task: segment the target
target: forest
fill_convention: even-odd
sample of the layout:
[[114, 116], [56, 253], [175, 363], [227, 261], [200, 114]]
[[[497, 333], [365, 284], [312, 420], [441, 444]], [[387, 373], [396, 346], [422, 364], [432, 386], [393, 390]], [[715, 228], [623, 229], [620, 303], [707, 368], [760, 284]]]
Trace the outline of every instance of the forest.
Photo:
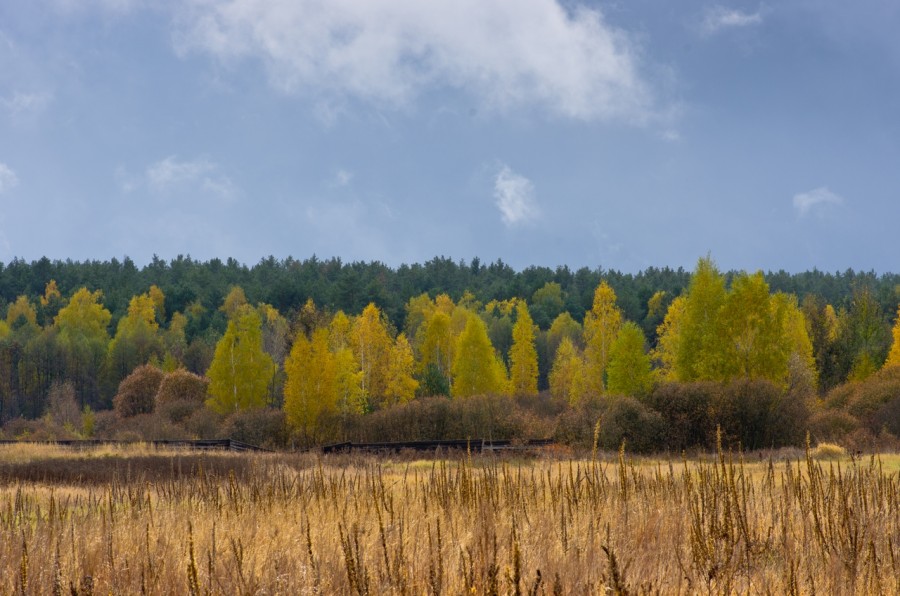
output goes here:
[[130, 259], [85, 262], [15, 259], [0, 269], [0, 439], [99, 437], [132, 439], [233, 437], [275, 447], [311, 445], [341, 440], [396, 440], [487, 437], [516, 439], [551, 437], [568, 444], [656, 451], [712, 448], [719, 430], [730, 445], [753, 449], [801, 444], [808, 433], [818, 441], [835, 441], [857, 449], [891, 445], [900, 434], [900, 275], [869, 272], [721, 272], [710, 256], [700, 258], [694, 270], [650, 268], [635, 274], [609, 270], [530, 267], [518, 272], [501, 261], [488, 264], [443, 259], [392, 268], [380, 263], [266, 258], [250, 268], [232, 259], [201, 262], [184, 256], [139, 267]]

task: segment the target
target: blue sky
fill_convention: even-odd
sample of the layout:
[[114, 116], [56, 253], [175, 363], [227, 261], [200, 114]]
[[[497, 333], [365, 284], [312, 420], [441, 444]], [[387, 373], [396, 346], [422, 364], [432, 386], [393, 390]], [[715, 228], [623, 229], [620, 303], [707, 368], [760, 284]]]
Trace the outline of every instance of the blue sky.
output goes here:
[[775, 2], [488, 0], [153, 0], [36, 0], [0, 3], [0, 257], [96, 259], [129, 256], [139, 263], [186, 253], [198, 259], [234, 257], [250, 265], [270, 255], [410, 263], [443, 257], [505, 261], [516, 267], [563, 264], [637, 271], [650, 266], [693, 266], [697, 258], [710, 252], [722, 268], [899, 271], [897, 230], [900, 208], [900, 3], [884, 0], [782, 0]]

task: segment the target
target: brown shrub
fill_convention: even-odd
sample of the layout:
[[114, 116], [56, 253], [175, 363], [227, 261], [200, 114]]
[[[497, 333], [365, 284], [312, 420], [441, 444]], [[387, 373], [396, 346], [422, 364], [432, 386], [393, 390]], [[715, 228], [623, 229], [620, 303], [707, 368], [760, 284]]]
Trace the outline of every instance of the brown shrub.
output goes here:
[[710, 405], [717, 400], [722, 388], [720, 384], [711, 382], [695, 382], [691, 383], [668, 383], [658, 386], [647, 399], [646, 403], [661, 414], [665, 423], [664, 443], [666, 448], [677, 453], [692, 448], [710, 448], [715, 446], [715, 426], [710, 419]]
[[156, 396], [156, 406], [177, 401], [188, 401], [202, 404], [207, 396], [207, 387], [210, 380], [183, 369], [179, 369], [165, 375], [160, 384]]
[[153, 365], [143, 365], [138, 367], [121, 382], [116, 395], [113, 400], [114, 409], [121, 419], [152, 412], [154, 408], [155, 398], [165, 373]]
[[227, 418], [222, 428], [225, 438], [229, 438], [254, 445], [269, 448], [285, 447], [288, 443], [288, 433], [285, 415], [282, 410], [271, 408], [251, 408], [236, 412]]

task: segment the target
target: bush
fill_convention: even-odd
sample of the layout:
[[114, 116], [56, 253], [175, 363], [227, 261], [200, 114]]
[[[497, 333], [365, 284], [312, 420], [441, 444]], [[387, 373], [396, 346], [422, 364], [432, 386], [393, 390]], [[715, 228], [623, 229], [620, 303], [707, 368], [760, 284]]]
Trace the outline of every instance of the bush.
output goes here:
[[712, 404], [711, 420], [722, 428], [724, 441], [734, 447], [739, 446], [746, 450], [752, 450], [802, 444], [805, 439], [809, 415], [807, 405], [803, 399], [792, 398], [783, 390], [768, 380], [758, 379], [739, 379], [726, 384]]
[[183, 369], [179, 369], [165, 375], [160, 384], [156, 396], [156, 402], [157, 406], [173, 402], [193, 402], [202, 404], [206, 398], [209, 379], [200, 376]]
[[821, 442], [832, 442], [839, 441], [860, 427], [858, 420], [846, 412], [834, 410], [823, 410], [813, 414], [810, 418], [808, 423], [810, 435], [814, 441]]
[[48, 395], [48, 414], [56, 425], [65, 427], [76, 428], [81, 427], [81, 414], [76, 397], [75, 389], [71, 382], [65, 382], [63, 383], [55, 382], [51, 385]]
[[647, 404], [662, 415], [665, 424], [664, 447], [677, 453], [695, 447], [712, 448], [715, 442], [715, 426], [710, 419], [710, 408], [712, 403], [716, 402], [721, 391], [721, 385], [713, 382], [694, 382], [692, 383], [668, 383], [660, 386], [648, 396]]
[[236, 412], [226, 419], [222, 429], [225, 437], [257, 446], [269, 448], [280, 448], [288, 445], [288, 433], [284, 411], [271, 408], [251, 408]]
[[840, 459], [846, 456], [847, 452], [845, 448], [837, 444], [825, 442], [827, 443], [819, 443], [815, 448], [811, 450], [810, 456], [814, 459], [819, 460], [835, 460]]
[[557, 441], [566, 445], [588, 449], [592, 448], [594, 440], [594, 430], [597, 423], [605, 413], [606, 408], [604, 403], [599, 398], [593, 397], [585, 397], [578, 404], [563, 411], [558, 418], [556, 429], [553, 438]]
[[647, 453], [661, 450], [665, 433], [665, 423], [662, 416], [657, 412], [650, 409], [636, 399], [629, 397], [612, 397], [610, 402], [600, 422], [599, 445], [604, 450], [617, 450], [625, 442], [626, 451], [638, 453]]
[[180, 424], [192, 416], [195, 412], [204, 407], [204, 405], [193, 400], [187, 399], [167, 401], [157, 404], [156, 412], [165, 419], [173, 423]]
[[206, 407], [200, 407], [183, 422], [185, 429], [194, 437], [198, 439], [211, 439], [220, 438], [224, 435], [221, 429], [224, 420], [222, 416]]
[[155, 403], [155, 398], [165, 373], [153, 365], [143, 365], [138, 367], [121, 382], [116, 395], [113, 400], [114, 410], [122, 419], [153, 412]]
[[329, 435], [335, 439], [365, 442], [392, 442], [422, 440], [492, 439], [499, 440], [542, 438], [553, 436], [556, 430], [558, 417], [568, 406], [562, 402], [555, 400], [546, 394], [514, 397], [491, 395], [482, 395], [463, 398], [433, 397], [419, 398], [403, 404], [377, 411], [365, 416], [351, 416], [331, 415], [335, 422]]

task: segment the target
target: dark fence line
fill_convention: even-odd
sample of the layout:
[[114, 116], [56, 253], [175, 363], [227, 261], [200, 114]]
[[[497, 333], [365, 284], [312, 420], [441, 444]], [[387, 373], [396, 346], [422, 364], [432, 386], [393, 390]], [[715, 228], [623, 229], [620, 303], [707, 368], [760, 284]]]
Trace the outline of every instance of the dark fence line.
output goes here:
[[31, 444], [57, 445], [66, 447], [83, 448], [110, 445], [127, 445], [144, 444], [156, 447], [174, 447], [198, 450], [217, 450], [241, 452], [272, 452], [270, 450], [232, 439], [193, 440], [150, 440], [144, 441], [91, 439], [79, 440], [57, 440], [35, 441], [0, 440], [0, 445]]
[[418, 451], [435, 451], [439, 449], [450, 450], [469, 450], [479, 452], [508, 451], [517, 451], [533, 449], [549, 446], [556, 443], [551, 439], [534, 439], [522, 441], [477, 439], [465, 440], [419, 441], [372, 443], [362, 443], [344, 442], [322, 446], [323, 454], [338, 453], [346, 453], [354, 451], [384, 451], [397, 452], [405, 450]]

